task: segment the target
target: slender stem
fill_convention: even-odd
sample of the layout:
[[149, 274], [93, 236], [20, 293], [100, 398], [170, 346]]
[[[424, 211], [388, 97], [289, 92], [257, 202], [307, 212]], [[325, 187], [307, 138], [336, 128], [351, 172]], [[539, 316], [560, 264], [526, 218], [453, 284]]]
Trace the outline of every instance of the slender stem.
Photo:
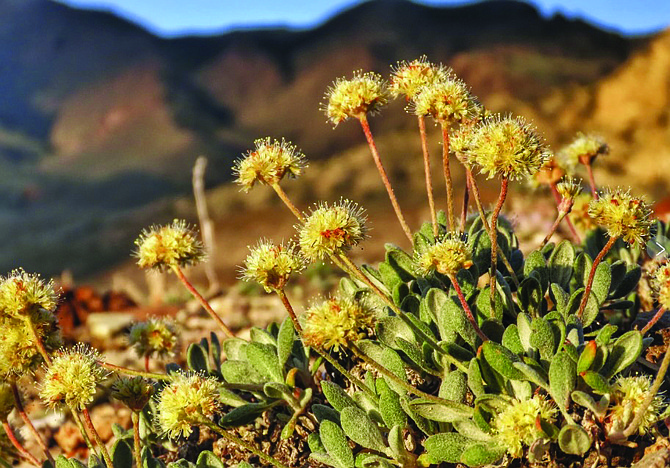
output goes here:
[[442, 157], [447, 199], [447, 210], [449, 226], [449, 231], [451, 232], [455, 231], [456, 227], [454, 209], [454, 202], [452, 178], [451, 176], [449, 158], [450, 145], [448, 129], [448, 124], [445, 122], [441, 122], [442, 135], [443, 141], [443, 152]]
[[181, 269], [178, 265], [173, 265], [172, 269], [183, 284], [187, 289], [198, 301], [202, 306], [217, 323], [223, 332], [229, 337], [233, 337], [234, 334], [227, 326], [207, 301], [188, 280]]
[[437, 403], [453, 405], [455, 404], [460, 405], [471, 410], [469, 406], [435, 396], [422, 391], [416, 388], [400, 378], [388, 369], [364, 354], [354, 343], [350, 343], [348, 346], [356, 356], [366, 364], [372, 367], [391, 380], [395, 383], [401, 386], [410, 393], [418, 397], [426, 399]]
[[144, 360], [145, 370], [147, 373], [150, 373], [150, 355], [148, 354], [144, 356]]
[[[570, 218], [571, 217], [566, 217], [566, 222], [577, 244], [581, 243], [581, 239], [575, 227]], [[552, 182], [550, 185], [552, 193], [554, 197], [557, 207], [561, 205], [562, 198], [557, 189], [556, 183]]]
[[551, 229], [540, 244], [539, 249], [542, 249], [549, 241], [557, 229], [559, 225], [569, 212], [566, 211], [559, 211], [558, 215]]
[[589, 178], [590, 183], [591, 193], [594, 199], [596, 200], [599, 198], [597, 193], [595, 181], [592, 166], [590, 162], [587, 162], [585, 165], [587, 169], [587, 171]]
[[106, 464], [108, 468], [112, 468], [113, 464], [107, 448], [93, 424], [88, 409], [84, 408], [82, 411], [82, 415], [84, 416], [84, 420], [86, 425], [92, 434], [101, 452]]
[[425, 124], [425, 119], [423, 115], [417, 116], [421, 142], [423, 157], [426, 186], [430, 212], [433, 228], [433, 234], [437, 239], [438, 233], [438, 227], [435, 204], [433, 196], [433, 192], [431, 170], [430, 160]]
[[126, 375], [138, 376], [143, 377], [148, 379], [152, 379], [162, 381], [169, 381], [173, 380], [171, 376], [164, 374], [155, 373], [136, 370], [102, 361], [97, 361], [99, 365], [111, 371]]
[[660, 319], [664, 314], [666, 312], [666, 308], [665, 307], [661, 307], [655, 314], [649, 322], [643, 327], [641, 331], [642, 335], [646, 334]]
[[51, 357], [47, 351], [41, 338], [38, 333], [34, 323], [29, 316], [24, 318], [32, 335], [33, 339], [38, 350], [47, 365], [50, 365], [52, 361]]
[[84, 425], [78, 412], [75, 411], [70, 407], [71, 414], [85, 442], [91, 453], [96, 453], [95, 448], [92, 443]]
[[591, 292], [596, 270], [598, 266], [602, 260], [612, 247], [618, 238], [616, 237], [611, 237], [606, 244], [594, 260], [592, 265], [584, 292], [581, 300], [579, 309], [577, 313], [577, 317], [581, 318], [586, 306]]
[[10, 383], [13, 394], [16, 409], [24, 423], [27, 427], [42, 450], [49, 461], [55, 466], [55, 462], [51, 454], [45, 441], [37, 430], [26, 412], [22, 402], [20, 393], [17, 385], [14, 381]]
[[134, 441], [134, 455], [136, 466], [136, 468], [142, 468], [141, 450], [140, 437], [139, 424], [140, 424], [138, 412], [132, 411], [131, 417], [133, 425]]
[[[312, 348], [316, 353], [327, 361], [346, 378], [369, 396], [376, 400], [376, 394], [371, 390], [359, 379], [354, 376], [348, 371], [334, 358], [326, 351], [316, 346], [312, 346]], [[296, 330], [303, 341], [303, 330], [299, 322], [292, 306], [288, 298], [283, 290], [276, 290], [294, 325]]]
[[455, 275], [448, 275], [448, 276], [458, 296], [460, 302], [464, 310], [469, 321], [479, 336], [484, 342], [489, 340], [487, 336], [483, 332], [478, 325], [476, 320], [466, 300]]
[[6, 434], [12, 444], [23, 458], [27, 460], [35, 466], [41, 466], [41, 463], [29, 452], [22, 446], [20, 442], [16, 437], [9, 423], [5, 420], [2, 424]]
[[641, 406], [639, 407], [633, 420], [629, 426], [623, 431], [623, 435], [627, 438], [637, 431], [639, 426], [644, 418], [647, 410], [649, 406], [652, 402], [660, 388], [664, 380], [665, 375], [670, 365], [670, 344], [665, 353], [663, 360], [655, 378], [654, 382], [649, 390], [647, 395]]
[[358, 118], [362, 127], [375, 163], [383, 182], [397, 217], [405, 234], [410, 242], [413, 243], [413, 238], [412, 233], [407, 223], [396, 198], [395, 194], [381, 160], [374, 140], [371, 132], [366, 114], [361, 114]]
[[210, 421], [202, 421], [201, 423], [215, 432], [228, 441], [237, 445], [247, 450], [255, 455], [265, 462], [279, 468], [289, 468], [288, 466], [283, 464], [279, 461], [263, 452], [249, 443], [239, 438], [224, 430], [214, 423]]
[[301, 222], [305, 222], [305, 217], [292, 201], [278, 183], [273, 183], [271, 186], [283, 202], [290, 210]]
[[466, 177], [466, 182], [463, 195], [463, 200], [461, 214], [460, 225], [460, 229], [461, 233], [464, 233], [467, 220], [467, 214], [469, 202], [469, 197], [471, 189], [471, 184], [470, 179]]
[[494, 304], [495, 300], [497, 273], [497, 256], [498, 252], [497, 231], [497, 220], [507, 195], [509, 181], [508, 177], [504, 176], [501, 179], [501, 188], [499, 198], [492, 214], [490, 227], [491, 251], [490, 284], [490, 292], [491, 302]]

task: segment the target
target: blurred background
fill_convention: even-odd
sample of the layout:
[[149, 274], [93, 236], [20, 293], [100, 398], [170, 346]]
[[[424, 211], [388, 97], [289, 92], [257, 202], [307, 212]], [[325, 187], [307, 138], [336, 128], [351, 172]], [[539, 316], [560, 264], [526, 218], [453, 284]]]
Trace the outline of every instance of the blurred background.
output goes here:
[[[55, 277], [67, 269], [78, 280], [103, 282], [115, 272], [136, 274], [130, 257], [134, 240], [142, 227], [179, 218], [197, 222], [190, 175], [197, 156], [208, 157], [206, 180], [209, 209], [214, 222], [218, 250], [212, 261], [223, 281], [232, 280], [250, 245], [261, 235], [279, 240], [292, 236], [293, 218], [267, 187], [257, 187], [247, 196], [230, 184], [232, 163], [261, 136], [284, 137], [298, 145], [311, 161], [306, 176], [283, 186], [302, 209], [318, 200], [353, 199], [369, 208], [373, 240], [358, 255], [379, 261], [384, 242], [402, 243], [403, 237], [394, 219], [358, 124], [348, 121], [334, 130], [319, 110], [324, 91], [334, 79], [361, 68], [389, 75], [390, 65], [422, 55], [453, 68], [485, 106], [496, 112], [513, 112], [533, 121], [556, 151], [579, 131], [597, 131], [611, 144], [611, 154], [596, 161], [595, 171], [598, 183], [629, 186], [666, 205], [670, 181], [670, 1], [509, 1], [470, 2], [385, 0], [369, 1], [333, 0], [313, 2], [286, 1], [154, 0], [0, 0], [0, 274], [17, 267]], [[428, 218], [416, 121], [404, 111], [403, 102], [394, 102], [371, 122], [384, 160], [413, 228]], [[549, 194], [516, 184], [505, 215], [545, 234], [555, 215]], [[430, 129], [436, 176], [439, 172], [439, 135]], [[492, 202], [497, 186], [484, 186], [487, 202]], [[455, 167], [457, 188], [463, 185], [462, 173]], [[436, 199], [445, 198], [436, 182]]]

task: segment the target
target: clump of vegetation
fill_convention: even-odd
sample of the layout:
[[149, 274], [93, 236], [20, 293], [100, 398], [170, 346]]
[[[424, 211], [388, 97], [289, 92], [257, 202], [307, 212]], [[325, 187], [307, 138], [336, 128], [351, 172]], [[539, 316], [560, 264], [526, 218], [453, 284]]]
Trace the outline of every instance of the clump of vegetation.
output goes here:
[[[323, 109], [335, 126], [351, 118], [358, 120], [406, 239], [386, 246], [386, 257], [375, 266], [358, 264], [350, 258], [351, 249], [366, 240], [370, 229], [363, 209], [353, 201], [319, 202], [306, 212], [295, 206], [280, 185], [285, 176], [298, 177], [306, 167], [304, 156], [289, 142], [263, 138], [234, 167], [243, 190], [269, 184], [296, 218], [296, 240], [280, 245], [264, 239], [251, 248], [240, 277], [260, 284], [268, 294], [277, 294], [289, 315], [282, 323], [253, 329], [249, 340], [238, 339], [183, 274], [182, 267], [204, 260], [202, 245], [184, 221], [145, 231], [137, 241], [139, 266], [173, 272], [219, 325], [226, 339], [214, 334], [188, 346], [185, 369], [170, 363], [164, 373], [149, 373], [150, 356], [170, 357], [179, 334], [171, 323], [156, 319], [132, 327], [130, 342], [145, 361], [144, 371], [113, 366], [84, 345], [58, 350], [60, 340], [52, 317], [56, 301], [52, 285], [19, 270], [0, 282], [1, 356], [0, 417], [15, 454], [36, 466], [75, 467], [83, 464], [60, 455], [55, 461], [22, 407], [19, 380], [34, 382], [48, 407], [68, 407], [92, 451], [88, 467], [166, 466], [165, 458], [176, 453], [174, 442], [195, 447], [190, 456], [169, 462], [168, 467], [266, 466], [423, 467], [454, 463], [474, 467], [493, 464], [557, 462], [570, 464], [592, 452], [595, 466], [607, 466], [615, 450], [628, 451], [627, 463], [668, 431], [661, 423], [670, 413], [661, 388], [670, 362], [668, 348], [657, 368], [640, 356], [655, 340], [648, 335], [670, 305], [670, 265], [648, 255], [645, 242], [667, 229], [653, 218], [649, 203], [625, 190], [596, 188], [591, 167], [608, 146], [598, 137], [581, 135], [556, 158], [532, 124], [520, 117], [493, 115], [482, 106], [452, 71], [421, 58], [394, 67], [389, 85], [377, 74], [356, 72], [351, 79], [339, 78], [327, 92]], [[367, 119], [393, 97], [404, 96], [418, 120], [431, 219], [416, 230], [410, 229], [385, 170]], [[531, 178], [550, 187], [556, 199], [557, 219], [536, 250], [521, 252], [516, 234], [502, 216], [511, 183]], [[287, 284], [311, 262], [331, 262], [344, 272], [336, 291], [297, 314], [286, 291]], [[132, 410], [133, 429], [115, 428], [116, 440], [110, 449], [99, 438], [87, 412], [100, 384], [113, 373], [112, 395]], [[436, 209], [425, 125], [427, 115], [441, 127], [446, 211]], [[6, 418], [13, 407], [19, 412], [44, 451], [41, 458], [27, 452]], [[643, 263], [651, 273], [653, 316], [639, 330], [631, 325], [645, 310], [639, 297]], [[500, 193], [492, 211], [486, 211], [477, 186], [476, 172], [500, 180]], [[451, 180], [452, 155], [465, 168], [466, 186], [459, 217]], [[581, 201], [582, 182], [574, 177], [579, 164], [585, 165], [590, 182], [590, 201]], [[573, 239], [550, 242], [561, 223], [566, 223]], [[570, 216], [576, 206], [590, 220], [572, 224]], [[205, 438], [214, 451], [200, 449]]]

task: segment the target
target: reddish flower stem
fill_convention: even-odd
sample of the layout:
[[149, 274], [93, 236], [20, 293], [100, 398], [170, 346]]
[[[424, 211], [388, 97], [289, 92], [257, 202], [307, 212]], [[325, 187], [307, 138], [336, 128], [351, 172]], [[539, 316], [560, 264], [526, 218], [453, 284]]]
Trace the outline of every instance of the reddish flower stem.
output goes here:
[[455, 220], [453, 194], [453, 188], [452, 179], [450, 171], [449, 157], [450, 143], [448, 129], [448, 125], [442, 121], [441, 125], [443, 144], [443, 154], [442, 158], [447, 198], [447, 210], [449, 226], [449, 231], [452, 232], [456, 229]]
[[38, 467], [42, 465], [34, 456], [23, 447], [16, 437], [9, 423], [5, 420], [2, 424], [6, 434], [12, 444], [16, 449], [19, 452], [20, 456], [28, 461], [33, 465]]
[[596, 187], [595, 180], [591, 163], [589, 162], [585, 164], [589, 178], [591, 191], [593, 197], [596, 201], [599, 198]]
[[616, 237], [611, 237], [606, 244], [594, 260], [592, 265], [584, 292], [581, 300], [579, 309], [577, 313], [577, 317], [581, 318], [586, 306], [591, 292], [596, 270], [598, 265], [600, 264], [602, 260], [612, 247], [618, 238]]
[[484, 342], [489, 340], [487, 336], [483, 332], [478, 325], [476, 320], [466, 300], [455, 275], [448, 275], [449, 278], [458, 296], [460, 302], [465, 312], [469, 322], [471, 323], [476, 332], [479, 336]]
[[465, 228], [467, 220], [467, 213], [469, 202], [469, 197], [471, 189], [471, 185], [470, 178], [466, 177], [466, 182], [463, 196], [463, 200], [461, 214], [460, 225], [460, 229], [461, 233], [465, 232]]
[[85, 423], [87, 427], [93, 436], [101, 452], [107, 466], [108, 467], [113, 467], [113, 464], [107, 448], [101, 438], [99, 434], [95, 428], [92, 422], [88, 409], [84, 408], [82, 411]]
[[150, 373], [150, 357], [148, 354], [144, 356], [144, 360], [145, 370], [147, 373]]
[[492, 304], [494, 304], [495, 298], [497, 263], [498, 244], [497, 239], [497, 221], [508, 192], [509, 178], [504, 176], [501, 179], [501, 188], [499, 198], [492, 214], [490, 228], [491, 252], [490, 281], [490, 295]]
[[55, 466], [55, 462], [50, 452], [46, 443], [40, 434], [34, 426], [27, 413], [26, 412], [22, 402], [20, 393], [18, 387], [15, 382], [11, 382], [10, 385], [11, 386], [15, 403], [15, 407], [21, 418], [50, 462]]
[[664, 314], [666, 312], [666, 308], [665, 307], [661, 307], [655, 314], [649, 322], [643, 327], [641, 331], [642, 335], [646, 334], [660, 319]]
[[139, 412], [132, 411], [131, 417], [133, 425], [134, 443], [133, 452], [136, 464], [136, 468], [142, 468], [141, 449], [140, 438], [139, 423]]
[[430, 159], [428, 147], [424, 116], [421, 115], [417, 116], [419, 129], [421, 140], [426, 187], [432, 224], [433, 226], [433, 234], [437, 239], [438, 233], [438, 227], [435, 204], [433, 196], [433, 191]]
[[373, 137], [369, 125], [366, 114], [361, 114], [358, 118], [360, 122], [371, 152], [373, 158], [383, 182], [397, 217], [405, 234], [409, 241], [413, 244], [413, 238], [412, 233], [401, 210], [385, 169], [382, 163]]
[[299, 221], [303, 222], [305, 221], [305, 217], [290, 199], [288, 196], [278, 183], [276, 183], [271, 185], [274, 190], [283, 202], [298, 219]]
[[173, 265], [172, 269], [183, 284], [187, 289], [198, 301], [202, 306], [217, 323], [223, 332], [229, 337], [233, 337], [234, 334], [227, 326], [219, 316], [213, 309], [206, 299], [201, 295], [185, 276], [179, 265]]
[[169, 381], [173, 379], [168, 375], [142, 371], [131, 369], [126, 367], [113, 364], [103, 361], [97, 361], [99, 365], [107, 369], [120, 374], [136, 376], [162, 381]]
[[539, 247], [540, 250], [547, 244], [557, 229], [562, 220], [563, 220], [569, 212], [563, 211], [559, 211], [558, 215], [548, 234], [544, 238]]

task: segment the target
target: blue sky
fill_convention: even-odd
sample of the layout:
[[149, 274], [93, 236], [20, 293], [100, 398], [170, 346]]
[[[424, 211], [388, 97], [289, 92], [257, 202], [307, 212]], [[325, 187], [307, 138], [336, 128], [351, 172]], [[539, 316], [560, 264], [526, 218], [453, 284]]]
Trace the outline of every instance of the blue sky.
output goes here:
[[[225, 31], [239, 27], [272, 26], [309, 27], [317, 24], [341, 10], [359, 2], [360, 0], [129, 0], [58, 0], [73, 6], [109, 10], [143, 25], [148, 29], [163, 36], [176, 36], [191, 33], [205, 34]], [[570, 18], [579, 17], [608, 29], [630, 34], [653, 32], [670, 26], [670, 0], [532, 0], [547, 17], [559, 11]], [[424, 0], [419, 3], [438, 5], [456, 5], [470, 2], [460, 0]]]

